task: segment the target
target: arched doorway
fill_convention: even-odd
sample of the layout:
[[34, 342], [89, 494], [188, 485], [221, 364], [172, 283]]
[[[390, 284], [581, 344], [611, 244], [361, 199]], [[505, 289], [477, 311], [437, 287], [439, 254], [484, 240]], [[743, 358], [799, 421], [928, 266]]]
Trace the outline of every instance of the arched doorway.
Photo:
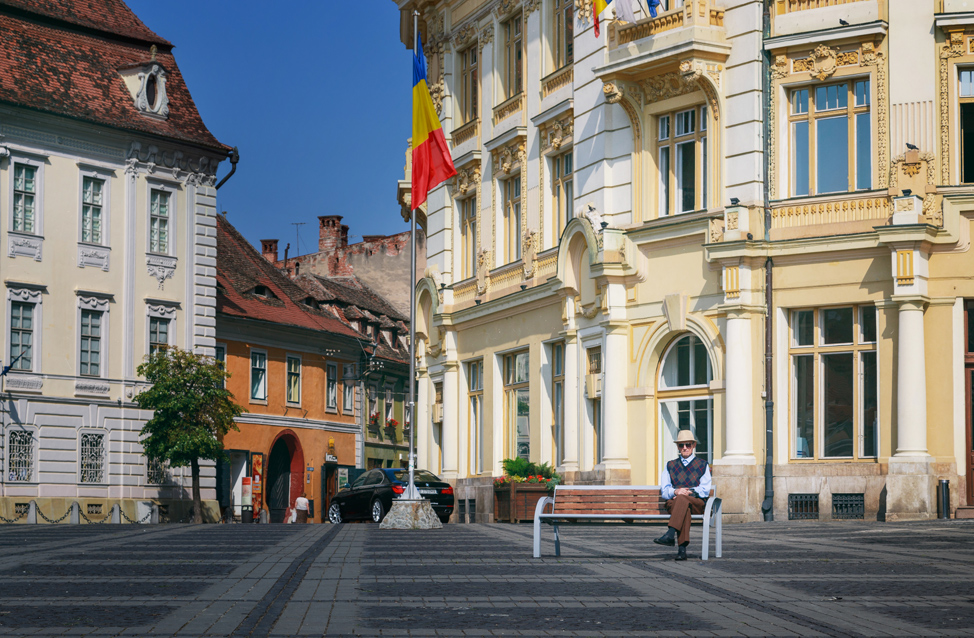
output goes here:
[[694, 334], [685, 334], [672, 342], [662, 357], [657, 384], [657, 397], [659, 409], [660, 455], [660, 465], [675, 455], [674, 442], [680, 430], [691, 430], [698, 442], [696, 454], [712, 464], [713, 458], [713, 399], [710, 388], [713, 375], [709, 353], [705, 343]]
[[266, 484], [267, 488], [266, 499], [271, 523], [283, 523], [288, 509], [302, 492], [304, 477], [304, 465], [303, 452], [296, 436], [291, 431], [285, 431], [279, 435], [272, 447], [268, 463]]

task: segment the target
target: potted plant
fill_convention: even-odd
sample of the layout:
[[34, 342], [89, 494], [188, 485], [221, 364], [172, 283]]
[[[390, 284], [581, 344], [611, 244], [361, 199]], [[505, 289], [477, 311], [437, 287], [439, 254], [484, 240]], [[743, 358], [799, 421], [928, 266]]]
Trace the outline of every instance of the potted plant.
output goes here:
[[561, 478], [548, 463], [538, 465], [520, 457], [512, 459], [506, 459], [501, 463], [505, 474], [494, 479], [494, 517], [497, 522], [518, 522], [533, 519], [535, 509], [539, 500], [550, 493], [561, 482]]
[[387, 435], [391, 440], [395, 441], [396, 437], [396, 428], [399, 426], [399, 422], [395, 418], [391, 418], [386, 421]]
[[373, 434], [378, 435], [380, 428], [380, 416], [378, 412], [370, 414], [369, 421], [369, 429]]

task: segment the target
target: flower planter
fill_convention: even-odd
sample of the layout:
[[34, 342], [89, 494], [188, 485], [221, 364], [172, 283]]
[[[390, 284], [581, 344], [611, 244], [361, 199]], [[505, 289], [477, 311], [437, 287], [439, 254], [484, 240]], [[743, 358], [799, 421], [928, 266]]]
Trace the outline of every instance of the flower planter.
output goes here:
[[535, 509], [539, 500], [552, 492], [546, 485], [526, 483], [512, 483], [494, 487], [494, 516], [495, 522], [502, 522], [517, 523], [523, 521], [533, 521]]

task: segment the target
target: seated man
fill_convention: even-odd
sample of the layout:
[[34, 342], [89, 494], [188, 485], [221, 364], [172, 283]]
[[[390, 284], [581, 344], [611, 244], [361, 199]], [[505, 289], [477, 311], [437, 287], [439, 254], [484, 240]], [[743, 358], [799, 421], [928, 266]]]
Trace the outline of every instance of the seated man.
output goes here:
[[689, 532], [692, 514], [704, 514], [706, 500], [709, 496], [712, 488], [711, 472], [706, 461], [695, 456], [694, 452], [697, 442], [691, 430], [681, 430], [675, 441], [679, 451], [679, 458], [667, 462], [660, 476], [661, 496], [666, 500], [666, 507], [671, 516], [668, 522], [667, 533], [653, 541], [658, 544], [672, 546], [678, 542], [678, 553], [675, 560], [682, 561], [687, 559], [686, 547], [689, 543]]

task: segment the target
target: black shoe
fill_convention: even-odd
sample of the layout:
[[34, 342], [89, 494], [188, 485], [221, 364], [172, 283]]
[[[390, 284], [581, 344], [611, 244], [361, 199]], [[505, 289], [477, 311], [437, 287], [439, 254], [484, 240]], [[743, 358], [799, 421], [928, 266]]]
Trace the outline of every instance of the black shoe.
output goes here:
[[676, 545], [676, 541], [674, 531], [671, 527], [665, 534], [658, 538], [654, 539], [654, 543], [666, 546], [672, 546]]
[[686, 548], [682, 546], [678, 548], [678, 553], [674, 560], [679, 561], [686, 561], [687, 559]]

